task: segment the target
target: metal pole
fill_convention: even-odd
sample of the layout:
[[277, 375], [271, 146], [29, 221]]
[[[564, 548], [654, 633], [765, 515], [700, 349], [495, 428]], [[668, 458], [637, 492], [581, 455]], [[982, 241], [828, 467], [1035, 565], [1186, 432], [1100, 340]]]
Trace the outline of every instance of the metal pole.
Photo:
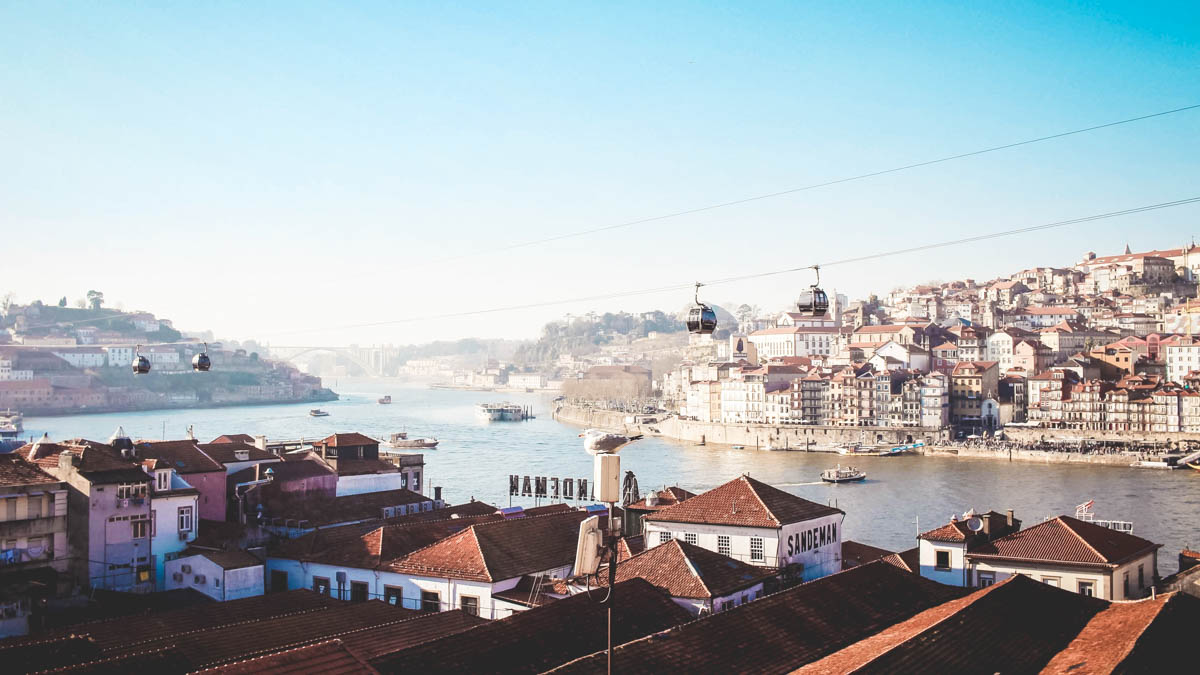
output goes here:
[[607, 604], [607, 674], [612, 675], [613, 669], [613, 611], [615, 603], [615, 594], [617, 555], [617, 531], [614, 525], [614, 503], [610, 501], [608, 511], [609, 547], [610, 552], [609, 571], [609, 588]]

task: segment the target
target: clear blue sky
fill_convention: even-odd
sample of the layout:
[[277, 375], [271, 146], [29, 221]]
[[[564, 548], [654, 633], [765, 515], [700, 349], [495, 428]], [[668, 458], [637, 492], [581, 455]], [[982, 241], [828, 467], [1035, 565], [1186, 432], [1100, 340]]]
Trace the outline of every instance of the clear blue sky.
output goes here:
[[[0, 291], [50, 301], [98, 288], [113, 301], [172, 317], [184, 329], [214, 328], [223, 336], [287, 343], [410, 342], [468, 336], [533, 337], [543, 322], [567, 311], [679, 308], [689, 292], [522, 311], [480, 319], [416, 323], [358, 331], [291, 331], [642, 288], [784, 267], [1200, 195], [1200, 110], [928, 168], [551, 244], [431, 265], [429, 260], [803, 185], [1200, 102], [1200, 4], [1180, 3], [652, 3], [89, 3], [0, 3], [0, 223], [4, 244]], [[987, 278], [1033, 265], [1074, 263], [1085, 252], [1174, 246], [1200, 232], [1200, 205], [827, 271], [825, 285], [854, 296], [930, 279]], [[709, 299], [782, 307], [809, 278], [796, 276], [711, 288]]]

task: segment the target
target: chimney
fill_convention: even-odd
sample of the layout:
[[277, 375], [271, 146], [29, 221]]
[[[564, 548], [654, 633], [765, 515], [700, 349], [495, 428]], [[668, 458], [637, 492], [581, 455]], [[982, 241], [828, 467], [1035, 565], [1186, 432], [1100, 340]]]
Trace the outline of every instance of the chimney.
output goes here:
[[257, 462], [254, 466], [254, 480], [257, 481], [261, 479], [261, 462]]
[[70, 469], [77, 465], [78, 456], [73, 451], [65, 450], [58, 456], [58, 465], [61, 470], [65, 470]]
[[1012, 528], [1014, 525], [1014, 513], [1013, 509], [1007, 509], [1006, 514], [1007, 524], [1008, 528]]
[[264, 435], [256, 435], [254, 438], [254, 446], [261, 450], [267, 450], [267, 437]]

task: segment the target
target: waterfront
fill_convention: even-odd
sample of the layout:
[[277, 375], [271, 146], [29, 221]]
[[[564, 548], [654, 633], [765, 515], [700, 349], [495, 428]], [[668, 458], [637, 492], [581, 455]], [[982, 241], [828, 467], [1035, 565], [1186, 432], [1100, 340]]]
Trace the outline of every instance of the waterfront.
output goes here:
[[[853, 458], [852, 462], [869, 473], [866, 482], [833, 486], [819, 482], [820, 471], [848, 458], [816, 453], [735, 450], [721, 446], [702, 447], [653, 437], [630, 446], [622, 453], [624, 469], [634, 471], [643, 490], [675, 483], [697, 493], [745, 473], [813, 501], [835, 504], [846, 511], [845, 537], [895, 550], [913, 546], [917, 529], [931, 529], [972, 506], [978, 510], [1012, 508], [1027, 527], [1041, 521], [1044, 516], [1073, 513], [1074, 505], [1095, 498], [1097, 517], [1134, 521], [1135, 533], [1161, 544], [1159, 573], [1173, 573], [1178, 549], [1200, 541], [1195, 515], [1200, 512], [1200, 471], [1154, 471], [1102, 466], [1052, 465], [949, 457]], [[393, 432], [407, 430], [410, 436], [436, 436], [441, 442], [438, 449], [425, 452], [427, 484], [443, 486], [446, 500], [459, 503], [472, 497], [507, 506], [508, 474], [591, 478], [591, 463], [577, 436], [582, 429], [552, 421], [550, 395], [439, 390], [393, 380], [341, 380], [335, 388], [342, 393], [342, 400], [319, 404], [332, 415], [315, 419], [307, 414], [312, 405], [299, 404], [26, 418], [26, 436], [47, 432], [56, 440], [80, 436], [104, 441], [119, 424], [134, 438], [183, 438], [190, 423], [201, 442], [226, 433], [266, 434], [270, 438], [320, 438], [336, 431], [360, 431], [383, 439]], [[537, 419], [521, 422], [481, 422], [475, 415], [474, 404], [503, 399], [532, 407]], [[385, 393], [394, 397], [392, 405], [380, 405], [375, 401]], [[532, 499], [515, 499], [513, 504], [532, 505]]]

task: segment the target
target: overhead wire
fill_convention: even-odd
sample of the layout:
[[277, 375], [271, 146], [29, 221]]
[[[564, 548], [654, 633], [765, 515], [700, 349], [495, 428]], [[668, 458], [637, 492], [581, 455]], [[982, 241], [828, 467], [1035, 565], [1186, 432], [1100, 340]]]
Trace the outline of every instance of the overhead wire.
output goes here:
[[619, 229], [666, 220], [817, 189], [915, 169], [1034, 144], [1193, 110], [1200, 109], [1200, 103], [1181, 107], [1028, 139], [889, 168], [753, 196], [593, 228], [574, 231], [518, 243], [491, 247], [472, 252], [431, 260], [430, 264], [447, 262], [472, 257], [486, 253], [492, 254]]
[[[727, 284], [798, 272], [818, 267], [822, 268], [856, 263], [1016, 235], [1181, 206], [1200, 202], [1200, 196], [1168, 201], [1103, 213], [926, 244], [800, 266], [720, 278], [701, 282], [705, 286]], [[442, 320], [594, 301], [661, 293], [693, 288], [696, 281], [642, 289], [634, 289], [609, 293], [480, 309], [328, 327], [302, 329], [269, 334], [278, 335], [378, 327], [416, 322]]]

